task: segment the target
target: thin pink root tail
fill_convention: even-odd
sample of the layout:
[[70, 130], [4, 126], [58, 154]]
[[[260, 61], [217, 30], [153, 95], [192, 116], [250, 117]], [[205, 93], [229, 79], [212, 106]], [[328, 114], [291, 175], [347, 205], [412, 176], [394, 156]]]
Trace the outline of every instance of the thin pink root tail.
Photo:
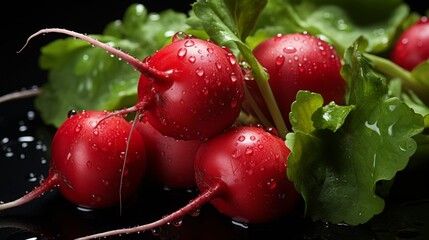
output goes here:
[[154, 222], [143, 225], [127, 228], [109, 231], [77, 238], [74, 240], [86, 240], [100, 238], [105, 238], [111, 236], [115, 236], [148, 231], [160, 227], [178, 220], [183, 218], [184, 216], [197, 210], [206, 203], [220, 194], [225, 185], [220, 182], [212, 187], [203, 192], [185, 206], [174, 212]]
[[105, 50], [109, 53], [114, 55], [130, 64], [137, 70], [152, 77], [162, 79], [167, 79], [172, 74], [168, 71], [164, 72], [165, 71], [159, 71], [150, 67], [146, 64], [142, 62], [138, 59], [132, 56], [127, 53], [115, 48], [108, 44], [99, 41], [85, 34], [84, 34], [69, 30], [60, 28], [46, 28], [39, 31], [33, 34], [29, 37], [24, 45], [21, 49], [17, 51], [19, 53], [27, 46], [31, 39], [39, 35], [49, 33], [60, 33], [68, 35], [85, 41], [93, 45], [101, 48]]
[[54, 188], [59, 182], [59, 178], [57, 173], [51, 173], [45, 180], [44, 182], [34, 189], [23, 196], [15, 200], [5, 203], [0, 204], [0, 212], [8, 209], [20, 206], [27, 203], [36, 198], [42, 195], [49, 190]]
[[134, 106], [127, 108], [113, 111], [108, 113], [107, 115], [102, 118], [98, 120], [97, 124], [94, 126], [96, 127], [104, 121], [114, 116], [122, 115], [122, 116], [126, 115], [130, 113], [137, 112], [140, 110], [142, 110], [137, 106]]

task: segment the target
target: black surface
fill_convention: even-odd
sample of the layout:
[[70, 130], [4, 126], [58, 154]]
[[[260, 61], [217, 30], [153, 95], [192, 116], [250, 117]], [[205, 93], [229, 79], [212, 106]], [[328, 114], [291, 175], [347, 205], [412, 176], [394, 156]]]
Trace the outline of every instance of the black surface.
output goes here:
[[[425, 200], [429, 195], [424, 183], [428, 179], [423, 168], [401, 174], [397, 177], [407, 180], [395, 186], [392, 192], [396, 200], [389, 203], [385, 212], [366, 225], [356, 227], [342, 226], [334, 226], [319, 222], [313, 223], [296, 216], [265, 226], [261, 226], [245, 229], [232, 223], [208, 205], [201, 209], [201, 214], [197, 217], [186, 216], [181, 227], [168, 226], [158, 237], [149, 232], [124, 236], [120, 239], [221, 239], [225, 240], [232, 239], [396, 239], [429, 239], [429, 203]], [[120, 19], [128, 6], [135, 1], [121, 0], [112, 3], [107, 1], [33, 1], [26, 3], [19, 1], [11, 2], [8, 7], [2, 7], [1, 21], [2, 31], [2, 67], [0, 82], [0, 95], [43, 83], [45, 78], [45, 73], [39, 69], [38, 64], [39, 48], [57, 37], [47, 36], [35, 39], [27, 49], [19, 54], [16, 53], [29, 35], [42, 28], [51, 27], [61, 27], [85, 33], [100, 33], [105, 25], [114, 19]], [[119, 217], [117, 209], [89, 212], [79, 210], [65, 200], [54, 190], [24, 206], [0, 213], [0, 240], [43, 239], [68, 239], [96, 232], [130, 226], [151, 221], [180, 207], [193, 197], [195, 193], [171, 192], [154, 189], [143, 189], [136, 200], [137, 204], [130, 209], [126, 209], [123, 216]], [[54, 132], [52, 128], [43, 125], [34, 109], [31, 98], [0, 104], [0, 193], [2, 201], [11, 200], [34, 188], [46, 175], [49, 164], [49, 144]], [[150, 11], [159, 11], [168, 6], [180, 11], [187, 11], [193, 1], [148, 1], [140, 1], [147, 6]], [[412, 8], [421, 12], [429, 6], [428, 1], [415, 0]], [[31, 141], [24, 137], [34, 137]]]

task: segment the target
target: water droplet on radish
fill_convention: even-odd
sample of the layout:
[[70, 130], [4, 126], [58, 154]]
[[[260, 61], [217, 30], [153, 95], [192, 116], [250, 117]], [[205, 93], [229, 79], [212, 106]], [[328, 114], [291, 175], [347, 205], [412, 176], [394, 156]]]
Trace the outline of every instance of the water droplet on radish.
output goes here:
[[289, 54], [296, 53], [297, 49], [295, 47], [291, 46], [286, 46], [288, 47], [283, 48], [283, 52]]
[[196, 57], [194, 56], [190, 56], [188, 59], [190, 63], [195, 63], [196, 59]]
[[281, 40], [283, 35], [284, 34], [279, 33], [275, 35], [274, 40], [275, 41]]
[[92, 197], [93, 198], [95, 202], [101, 202], [101, 200], [102, 200], [100, 196], [95, 196], [97, 195], [93, 194]]
[[274, 179], [270, 179], [267, 183], [267, 185], [268, 189], [273, 190], [276, 188], [277, 184], [277, 183]]
[[233, 83], [237, 81], [238, 79], [237, 75], [233, 72], [230, 74], [231, 83], [232, 81]]
[[103, 178], [102, 182], [105, 186], [109, 186], [110, 184], [111, 183], [107, 180], [104, 180]]
[[203, 68], [202, 67], [198, 67], [195, 72], [196, 72], [197, 76], [202, 77], [204, 74], [205, 73]]
[[184, 44], [185, 47], [191, 47], [195, 45], [195, 42], [192, 40], [186, 40]]
[[98, 147], [96, 144], [93, 144], [91, 147], [92, 150], [96, 152], [97, 152], [99, 148]]
[[177, 56], [181, 58], [183, 58], [187, 53], [187, 49], [185, 48], [180, 48], [177, 53]]
[[278, 67], [279, 67], [283, 65], [285, 61], [285, 57], [283, 55], [279, 55], [276, 59], [275, 61], [275, 65]]
[[241, 151], [237, 149], [232, 153], [231, 157], [232, 156], [234, 158], [239, 158], [241, 155]]
[[82, 125], [81, 124], [77, 124], [75, 128], [75, 132], [80, 132], [82, 128]]
[[247, 147], [245, 153], [247, 155], [252, 155], [253, 153], [253, 149], [251, 147]]
[[227, 56], [226, 54], [228, 61], [229, 59], [229, 61], [231, 65], [235, 65], [237, 62], [236, 58], [235, 57], [232, 53], [227, 53]]
[[241, 135], [240, 137], [239, 135], [238, 141], [242, 142], [247, 138], [243, 135]]

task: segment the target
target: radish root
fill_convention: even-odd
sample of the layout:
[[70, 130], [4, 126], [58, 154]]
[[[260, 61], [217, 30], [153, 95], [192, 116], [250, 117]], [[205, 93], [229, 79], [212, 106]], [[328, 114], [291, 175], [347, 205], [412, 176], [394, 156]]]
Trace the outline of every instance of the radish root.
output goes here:
[[158, 220], [151, 223], [133, 227], [109, 231], [101, 233], [90, 235], [83, 237], [77, 238], [74, 240], [86, 240], [100, 238], [105, 238], [111, 236], [134, 233], [143, 232], [154, 229], [175, 221], [175, 220], [183, 218], [187, 214], [191, 213], [197, 210], [206, 203], [219, 195], [223, 190], [226, 186], [223, 182], [219, 181], [212, 187], [203, 192], [197, 197], [191, 201], [185, 206], [174, 212]]

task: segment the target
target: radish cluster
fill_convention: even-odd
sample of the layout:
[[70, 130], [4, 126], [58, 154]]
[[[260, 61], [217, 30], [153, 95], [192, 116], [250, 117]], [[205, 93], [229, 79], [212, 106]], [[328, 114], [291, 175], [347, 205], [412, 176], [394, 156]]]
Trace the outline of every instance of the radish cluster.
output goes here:
[[[179, 219], [209, 202], [215, 206], [217, 210], [235, 221], [246, 224], [260, 224], [280, 219], [292, 210], [300, 198], [286, 174], [287, 162], [290, 151], [274, 129], [269, 130], [259, 125], [240, 125], [237, 120], [244, 106], [246, 86], [263, 109], [265, 105], [252, 79], [245, 82], [247, 72], [238, 64], [239, 60], [228, 49], [208, 40], [199, 39], [181, 32], [177, 33], [169, 44], [141, 61], [123, 52], [86, 35], [64, 29], [44, 29], [32, 35], [28, 40], [38, 35], [53, 32], [65, 34], [84, 40], [124, 60], [141, 73], [137, 87], [138, 101], [134, 106], [110, 112], [91, 110], [72, 113], [57, 131], [52, 143], [52, 159], [49, 177], [39, 187], [17, 200], [0, 205], [0, 211], [21, 205], [40, 195], [48, 189], [57, 187], [65, 198], [79, 206], [89, 208], [101, 208], [115, 206], [129, 200], [136, 192], [145, 178], [168, 189], [187, 189], [196, 188], [200, 193], [195, 199], [179, 210], [155, 222], [130, 229], [117, 230], [81, 238], [86, 239], [149, 230]], [[271, 77], [269, 82], [286, 120], [290, 110], [290, 106], [298, 90], [305, 89], [321, 93], [327, 101], [343, 102], [345, 84], [339, 73], [341, 67], [340, 60], [331, 46], [321, 40], [306, 34], [276, 35], [256, 47], [254, 53]], [[123, 116], [130, 113], [135, 113], [134, 121], [126, 121]]]

